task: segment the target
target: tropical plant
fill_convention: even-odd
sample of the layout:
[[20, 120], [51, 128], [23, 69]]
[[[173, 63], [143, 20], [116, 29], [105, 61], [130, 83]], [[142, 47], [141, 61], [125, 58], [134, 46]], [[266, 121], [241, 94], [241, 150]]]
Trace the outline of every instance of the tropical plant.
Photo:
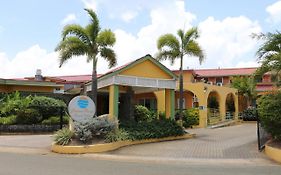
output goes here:
[[281, 141], [281, 114], [281, 92], [276, 92], [274, 93], [261, 96], [258, 100], [258, 107], [259, 121], [260, 119], [262, 125], [273, 137], [273, 138]]
[[91, 97], [97, 106], [97, 73], [96, 71], [98, 59], [101, 57], [105, 59], [109, 63], [109, 67], [115, 66], [117, 62], [115, 53], [112, 48], [116, 41], [115, 34], [109, 29], [100, 30], [99, 20], [95, 12], [90, 9], [85, 9], [85, 10], [91, 18], [91, 22], [87, 26], [83, 27], [77, 24], [66, 25], [62, 32], [62, 39], [54, 51], [59, 51], [60, 63], [59, 65], [60, 67], [70, 59], [76, 56], [80, 56], [84, 55], [87, 56], [87, 61], [92, 63], [93, 68], [92, 73], [92, 84]]
[[200, 65], [203, 60], [204, 60], [204, 56], [203, 51], [196, 40], [199, 36], [197, 28], [192, 28], [185, 32], [184, 31], [180, 29], [177, 31], [178, 39], [175, 35], [171, 34], [167, 34], [160, 36], [157, 42], [158, 53], [157, 54], [156, 58], [159, 60], [170, 60], [173, 65], [176, 59], [180, 59], [180, 72], [179, 79], [180, 101], [180, 120], [182, 120], [183, 102], [183, 60], [184, 56], [194, 56], [199, 58]]
[[253, 37], [258, 39], [264, 41], [262, 45], [259, 48], [256, 54], [258, 58], [258, 62], [262, 65], [257, 69], [255, 73], [255, 78], [260, 79], [265, 73], [270, 72], [272, 76], [272, 80], [276, 81], [279, 86], [281, 82], [281, 77], [280, 73], [281, 69], [281, 34], [278, 30], [276, 33], [269, 33], [271, 32], [264, 34], [265, 33], [258, 34], [254, 34]]
[[136, 121], [151, 121], [157, 118], [156, 114], [152, 111], [149, 111], [148, 108], [144, 107], [146, 106], [139, 105], [135, 105], [134, 110], [134, 116]]
[[110, 132], [105, 136], [105, 142], [107, 143], [120, 141], [131, 140], [130, 137], [129, 133], [124, 129], [120, 128], [121, 129], [117, 129]]
[[231, 85], [232, 87], [237, 89], [239, 94], [247, 98], [247, 106], [252, 105], [253, 105], [253, 100], [255, 100], [257, 95], [256, 88], [256, 83], [253, 77], [243, 77], [235, 76], [237, 77], [232, 77], [232, 81]]
[[64, 128], [60, 130], [55, 133], [54, 138], [54, 142], [59, 145], [66, 145], [71, 142], [71, 140], [73, 136], [73, 132], [67, 128]]

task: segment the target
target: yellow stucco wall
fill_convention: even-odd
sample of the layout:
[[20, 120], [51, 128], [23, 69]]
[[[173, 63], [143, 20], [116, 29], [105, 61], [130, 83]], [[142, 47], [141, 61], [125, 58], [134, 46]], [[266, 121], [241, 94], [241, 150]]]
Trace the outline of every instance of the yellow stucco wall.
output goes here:
[[[0, 85], [0, 92], [8, 92], [6, 93], [18, 91], [33, 92], [48, 92], [52, 93], [54, 91], [55, 87], [38, 86], [31, 86], [27, 85], [29, 86], [17, 85]], [[60, 89], [63, 89], [63, 87], [60, 87]], [[58, 88], [57, 86], [56, 88]]]
[[171, 79], [172, 77], [164, 71], [161, 69], [159, 67], [149, 60], [146, 60], [142, 62], [127, 69], [121, 72], [120, 71], [120, 75], [134, 76], [150, 78], [168, 79]]

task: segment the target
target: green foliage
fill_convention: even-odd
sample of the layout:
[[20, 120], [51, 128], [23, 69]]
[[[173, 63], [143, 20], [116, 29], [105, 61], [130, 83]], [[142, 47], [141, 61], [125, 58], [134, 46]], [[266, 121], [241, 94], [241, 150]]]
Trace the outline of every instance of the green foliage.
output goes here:
[[124, 129], [120, 128], [121, 129], [117, 129], [110, 132], [105, 136], [105, 142], [107, 143], [120, 141], [131, 140], [130, 137], [129, 133]]
[[[61, 108], [62, 110], [66, 110], [66, 106], [64, 102], [63, 101], [47, 97], [39, 96], [34, 96], [36, 97], [29, 96], [25, 97], [21, 96], [19, 92], [15, 92], [15, 93], [5, 95], [2, 99], [0, 103], [0, 117], [2, 117], [2, 120], [11, 120], [9, 119], [3, 119], [10, 116], [12, 116], [10, 115], [16, 116], [16, 123], [19, 124], [34, 124], [41, 123], [42, 120], [49, 120], [49, 122], [54, 121], [54, 119], [49, 119], [50, 117], [60, 115]], [[7, 123], [11, 123], [13, 121], [11, 121]]]
[[234, 100], [231, 98], [227, 98], [226, 103], [226, 107], [227, 111], [231, 112], [235, 112], [235, 107]]
[[[42, 121], [41, 123], [45, 125], [56, 125], [60, 124], [60, 116], [53, 116], [49, 118]], [[69, 122], [69, 116], [63, 116], [63, 124], [68, 124]]]
[[175, 121], [166, 119], [167, 120], [154, 120], [150, 122], [144, 122], [146, 121], [132, 123], [134, 122], [120, 124], [120, 128], [121, 128], [128, 132], [130, 137], [130, 140], [140, 140], [145, 139], [160, 138], [172, 136], [177, 136], [185, 134], [185, 132], [182, 127], [178, 125]]
[[260, 40], [264, 41], [260, 47], [259, 48], [256, 54], [258, 58], [258, 62], [262, 65], [256, 70], [255, 74], [255, 78], [258, 79], [262, 77], [265, 73], [270, 72], [272, 76], [272, 80], [276, 81], [277, 85], [280, 85], [281, 81], [281, 77], [280, 73], [281, 69], [281, 46], [280, 48], [281, 42], [281, 34], [278, 30], [276, 33], [268, 33], [264, 34], [262, 33], [258, 35], [254, 35], [254, 38], [260, 39]]
[[190, 108], [192, 109], [185, 110], [183, 117], [183, 127], [188, 128], [193, 126], [194, 125], [199, 125], [199, 110], [196, 108]]
[[243, 120], [246, 121], [256, 121], [257, 119], [256, 112], [257, 114], [256, 108], [250, 107], [248, 108], [247, 109], [243, 111], [241, 115]]
[[0, 117], [0, 125], [11, 125], [16, 124], [16, 117], [18, 116], [12, 115], [11, 116], [5, 117]]
[[39, 111], [39, 112], [43, 117], [43, 119], [46, 119], [52, 116], [59, 116], [61, 111], [61, 110], [65, 111], [67, 107], [66, 108], [66, 104], [61, 100], [58, 100], [53, 98], [41, 96], [34, 96], [30, 104], [30, 107], [35, 109]]
[[157, 118], [156, 114], [155, 113], [150, 111], [144, 106], [140, 105], [136, 105], [134, 109], [134, 116], [136, 121], [151, 121]]
[[87, 122], [83, 123], [78, 122], [74, 122], [75, 128], [74, 127], [76, 137], [82, 142], [84, 143], [88, 143], [95, 137], [106, 137], [104, 136], [113, 130], [114, 130], [117, 128], [118, 122], [109, 120], [107, 116], [99, 116], [101, 117], [97, 117], [93, 118]]
[[32, 100], [32, 98], [31, 96], [25, 97], [26, 98], [21, 97], [19, 92], [17, 92], [10, 94], [6, 95], [3, 100], [1, 104], [0, 105], [0, 112], [1, 116], [4, 116], [15, 115], [20, 111], [24, 109], [28, 108]]
[[71, 131], [67, 128], [64, 128], [60, 130], [55, 133], [54, 138], [54, 142], [59, 145], [66, 145], [71, 142], [71, 140], [73, 136], [73, 132]]
[[259, 118], [263, 126], [273, 137], [274, 138], [278, 140], [281, 140], [281, 114], [281, 92], [277, 92], [277, 93], [265, 95], [259, 98], [258, 101], [258, 110]]
[[208, 108], [218, 109], [219, 105], [219, 104], [216, 97], [215, 96], [211, 96], [210, 98], [209, 96], [208, 103]]
[[249, 101], [251, 104], [253, 99], [256, 99], [257, 94], [256, 89], [256, 82], [253, 77], [242, 77], [236, 76], [238, 77], [233, 77], [232, 80], [231, 87], [236, 88], [238, 91], [238, 93], [246, 97]]

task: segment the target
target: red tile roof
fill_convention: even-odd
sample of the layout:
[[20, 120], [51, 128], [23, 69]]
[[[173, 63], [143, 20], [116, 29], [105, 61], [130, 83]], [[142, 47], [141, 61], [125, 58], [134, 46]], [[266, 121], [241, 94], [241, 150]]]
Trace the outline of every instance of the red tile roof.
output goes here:
[[223, 76], [227, 76], [244, 75], [250, 75], [254, 73], [257, 68], [225, 68], [223, 69], [200, 69], [194, 70], [194, 72], [197, 76], [202, 77], [210, 77]]

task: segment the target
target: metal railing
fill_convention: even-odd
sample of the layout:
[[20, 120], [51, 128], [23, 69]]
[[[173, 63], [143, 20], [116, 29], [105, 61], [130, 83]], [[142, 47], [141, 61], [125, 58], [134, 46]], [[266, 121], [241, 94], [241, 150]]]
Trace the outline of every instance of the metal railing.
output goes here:
[[263, 127], [258, 115], [258, 112], [256, 113], [257, 117], [257, 133], [258, 147], [259, 151], [262, 151], [264, 149], [266, 142], [270, 140], [271, 137], [269, 133], [263, 128], [265, 127]]

